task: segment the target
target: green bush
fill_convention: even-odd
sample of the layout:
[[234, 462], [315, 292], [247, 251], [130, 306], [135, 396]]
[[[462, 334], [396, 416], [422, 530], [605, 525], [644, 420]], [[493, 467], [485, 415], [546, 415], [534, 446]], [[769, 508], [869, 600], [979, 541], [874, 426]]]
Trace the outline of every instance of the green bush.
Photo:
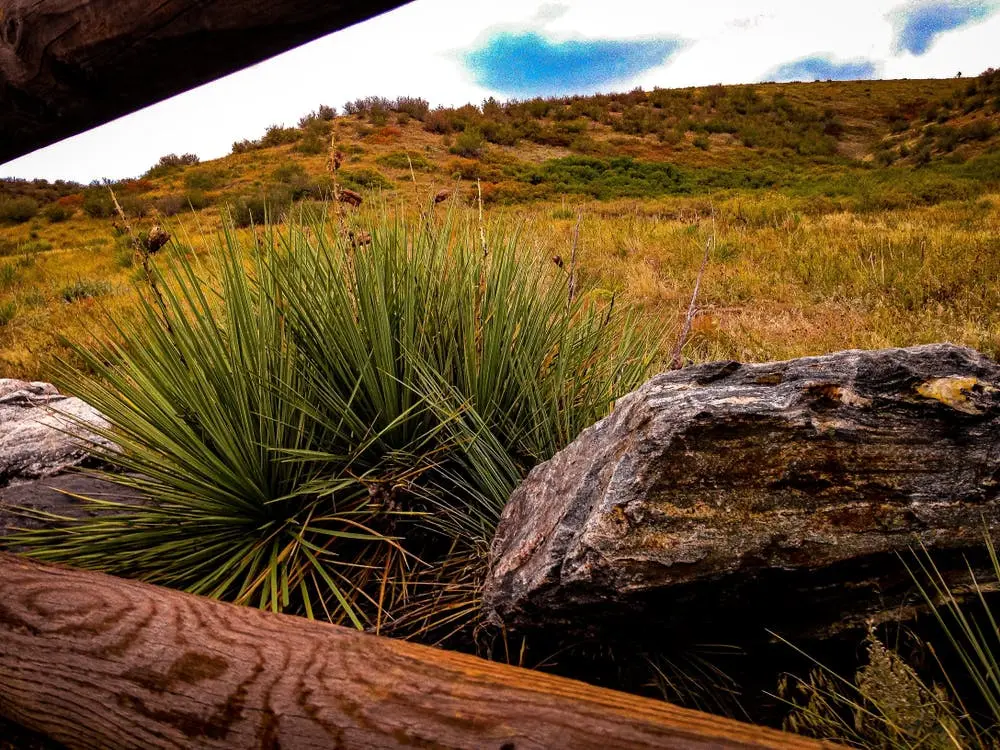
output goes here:
[[303, 180], [306, 176], [306, 172], [303, 166], [296, 162], [287, 162], [276, 168], [272, 173], [272, 178], [279, 183], [291, 184]]
[[20, 278], [20, 268], [16, 263], [8, 262], [0, 265], [0, 290], [4, 290], [14, 285]]
[[45, 240], [38, 239], [34, 240], [30, 240], [21, 244], [19, 247], [19, 252], [26, 255], [33, 255], [37, 253], [50, 251], [53, 246], [51, 243]]
[[59, 203], [50, 203], [42, 211], [43, 216], [51, 223], [61, 223], [71, 218], [74, 213], [73, 208]]
[[154, 207], [159, 214], [166, 217], [173, 216], [187, 209], [187, 202], [182, 194], [167, 194], [157, 199], [154, 203]]
[[248, 153], [255, 150], [259, 150], [262, 146], [259, 141], [255, 140], [244, 139], [239, 141], [234, 142], [231, 149], [231, 154], [241, 154]]
[[553, 193], [584, 193], [600, 199], [619, 197], [639, 197], [690, 193], [695, 184], [688, 174], [671, 164], [636, 160], [629, 157], [621, 157], [605, 160], [592, 157], [574, 156], [548, 161], [520, 176], [520, 179], [540, 186]]
[[151, 208], [151, 202], [144, 197], [132, 195], [124, 195], [119, 197], [119, 204], [127, 217], [132, 218], [143, 218], [148, 215]]
[[448, 631], [477, 616], [477, 584], [499, 514], [511, 491], [531, 467], [555, 453], [646, 376], [651, 348], [619, 306], [601, 305], [585, 292], [568, 301], [566, 276], [544, 259], [522, 251], [517, 235], [503, 226], [488, 229], [484, 255], [478, 227], [389, 221], [367, 226], [372, 241], [359, 253], [340, 233], [317, 224], [268, 233], [244, 247], [231, 231], [203, 274], [182, 258], [172, 259], [162, 288], [169, 321], [154, 300], [140, 306], [136, 319], [108, 321], [108, 346], [76, 350], [84, 369], [61, 369], [60, 384], [107, 415], [118, 451], [94, 450], [127, 472], [107, 474], [109, 480], [139, 490], [148, 500], [118, 505], [98, 516], [8, 538], [38, 559], [105, 570], [236, 602], [409, 635], [426, 631], [428, 621], [449, 620]]
[[230, 196], [226, 201], [231, 219], [236, 227], [244, 228], [253, 225], [262, 225], [274, 223], [282, 223], [293, 200], [293, 191], [288, 185], [272, 185], [257, 193], [253, 194]]
[[307, 134], [295, 145], [293, 150], [299, 153], [310, 155], [314, 155], [322, 153], [328, 148], [327, 140], [320, 136], [312, 134]]
[[316, 111], [310, 113], [299, 119], [298, 127], [304, 130], [308, 130], [318, 124], [328, 123], [336, 118], [336, 109], [330, 106], [321, 104]]
[[302, 137], [302, 133], [298, 129], [285, 127], [278, 125], [272, 125], [267, 130], [265, 134], [260, 140], [261, 147], [270, 147], [289, 144], [297, 141]]
[[185, 187], [191, 190], [199, 190], [203, 191], [216, 189], [222, 184], [225, 178], [224, 170], [216, 169], [201, 168], [196, 170], [191, 170], [186, 173], [184, 179]]
[[211, 205], [212, 199], [203, 191], [199, 189], [189, 189], [184, 195], [185, 204], [193, 210], [201, 210]]
[[102, 280], [91, 280], [81, 279], [71, 284], [64, 287], [59, 291], [59, 296], [64, 302], [71, 303], [80, 300], [94, 298], [108, 294], [111, 290], [111, 284]]
[[179, 170], [186, 166], [198, 164], [201, 160], [194, 154], [184, 154], [179, 156], [173, 153], [161, 157], [158, 162], [145, 173], [145, 177], [150, 178], [163, 177]]
[[16, 318], [18, 311], [17, 307], [14, 301], [9, 301], [0, 305], [0, 328], [6, 327], [8, 325]]
[[378, 171], [370, 169], [363, 168], [351, 170], [343, 169], [338, 173], [338, 178], [344, 186], [355, 190], [368, 189], [385, 190], [392, 189], [394, 185], [391, 181]]
[[109, 192], [105, 187], [93, 187], [88, 189], [84, 193], [84, 199], [82, 205], [82, 209], [87, 216], [94, 218], [108, 218], [115, 214], [115, 207]]
[[1000, 560], [988, 529], [984, 543], [990, 582], [982, 581], [970, 566], [969, 582], [959, 583], [942, 575], [929, 551], [922, 545], [905, 564], [930, 618], [936, 621], [941, 637], [937, 648], [921, 644], [931, 655], [942, 684], [927, 679], [927, 668], [920, 671], [877, 637], [873, 624], [868, 632], [866, 663], [848, 680], [817, 661], [807, 678], [784, 678], [779, 685], [778, 696], [792, 709], [785, 721], [785, 729], [859, 748], [963, 748], [991, 750], [1000, 744], [1000, 640], [995, 599], [991, 597], [992, 582], [1000, 577]]
[[154, 208], [160, 215], [168, 217], [190, 210], [200, 210], [212, 204], [211, 198], [203, 191], [198, 189], [191, 189], [182, 194], [167, 194], [154, 201]]
[[31, 198], [25, 197], [20, 197], [0, 200], [0, 222], [15, 224], [25, 223], [35, 217], [38, 212], [38, 203]]
[[486, 146], [486, 140], [481, 129], [473, 127], [469, 127], [459, 133], [450, 149], [451, 153], [468, 158], [477, 158], [482, 155]]

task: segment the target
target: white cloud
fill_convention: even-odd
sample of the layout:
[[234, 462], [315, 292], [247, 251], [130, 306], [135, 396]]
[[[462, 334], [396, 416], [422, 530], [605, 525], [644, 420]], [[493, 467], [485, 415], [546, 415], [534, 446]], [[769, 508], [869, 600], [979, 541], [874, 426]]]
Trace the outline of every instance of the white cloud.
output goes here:
[[1000, 32], [1000, 17], [941, 36], [926, 56], [892, 55], [892, 27], [887, 15], [901, 0], [842, 0], [834, 4], [793, 0], [705, 0], [697, 4], [672, 0], [562, 0], [505, 0], [501, 3], [471, 3], [466, 0], [417, 0], [411, 4], [53, 146], [0, 166], [0, 176], [89, 179], [138, 175], [165, 153], [195, 152], [205, 160], [226, 154], [234, 140], [259, 137], [268, 125], [278, 122], [290, 124], [322, 102], [340, 107], [344, 101], [373, 94], [422, 96], [435, 104], [452, 105], [479, 101], [493, 93], [475, 84], [461, 62], [462, 55], [499, 30], [538, 30], [555, 39], [590, 38], [681, 37], [687, 46], [662, 67], [648, 71], [624, 85], [650, 88], [759, 81], [781, 63], [824, 53], [837, 60], [871, 58], [885, 77], [945, 77], [961, 70], [968, 76], [999, 63], [995, 51]]

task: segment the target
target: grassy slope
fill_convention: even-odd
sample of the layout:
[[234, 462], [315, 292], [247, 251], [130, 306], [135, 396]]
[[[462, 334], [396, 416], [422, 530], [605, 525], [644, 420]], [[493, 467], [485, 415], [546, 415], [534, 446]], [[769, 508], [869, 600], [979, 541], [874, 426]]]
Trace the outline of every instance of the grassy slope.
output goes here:
[[[569, 255], [577, 214], [582, 214], [579, 268], [605, 292], [640, 304], [654, 322], [671, 331], [679, 326], [708, 236], [716, 237], [687, 356], [696, 360], [725, 357], [753, 360], [788, 357], [844, 348], [909, 344], [948, 339], [1000, 355], [997, 280], [1000, 276], [1000, 196], [997, 157], [1000, 133], [956, 143], [943, 142], [939, 128], [982, 120], [1000, 130], [995, 94], [968, 93], [968, 81], [939, 80], [760, 85], [627, 94], [551, 103], [542, 117], [465, 111], [403, 122], [393, 112], [341, 117], [333, 122], [344, 157], [341, 179], [365, 182], [365, 170], [375, 170], [392, 183], [384, 199], [414, 212], [441, 188], [453, 189], [453, 202], [474, 208], [480, 188], [490, 216], [524, 223], [524, 238], [544, 258]], [[130, 307], [138, 274], [110, 219], [93, 219], [78, 208], [69, 220], [55, 224], [42, 217], [0, 228], [0, 375], [45, 378], [47, 357], [66, 353], [59, 336], [87, 339], [90, 316], [102, 308], [118, 314]], [[301, 154], [302, 141], [232, 155], [208, 164], [179, 168], [119, 192], [134, 205], [152, 207], [137, 226], [163, 222], [194, 251], [213, 239], [226, 203], [276, 190], [320, 193], [329, 183], [326, 153]], [[543, 134], [508, 145], [488, 143], [474, 159], [450, 153], [465, 142], [455, 123], [471, 132], [528, 123]], [[210, 205], [199, 211], [158, 217], [156, 206], [188, 198], [191, 186], [201, 184]], [[68, 287], [81, 281], [76, 299], [67, 300]], [[287, 169], [289, 162], [302, 165], [302, 175]], [[404, 166], [407, 153], [416, 168]]]

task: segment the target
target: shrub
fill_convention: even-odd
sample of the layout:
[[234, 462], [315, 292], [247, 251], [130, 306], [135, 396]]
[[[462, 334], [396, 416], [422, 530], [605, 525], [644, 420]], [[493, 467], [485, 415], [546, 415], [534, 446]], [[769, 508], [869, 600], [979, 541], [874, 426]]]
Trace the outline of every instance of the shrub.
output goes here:
[[[280, 221], [280, 210], [269, 204], [263, 195], [239, 196], [229, 204], [230, 216], [235, 226], [240, 228]], [[278, 210], [278, 215], [274, 212]]]
[[340, 180], [346, 187], [357, 190], [366, 189], [387, 190], [393, 188], [393, 183], [381, 173], [375, 170], [364, 168], [352, 170], [343, 169], [339, 171], [338, 176]]
[[142, 218], [148, 215], [151, 206], [150, 201], [140, 196], [128, 195], [119, 196], [119, 204], [127, 217], [132, 218]]
[[60, 202], [48, 204], [42, 211], [43, 216], [51, 223], [60, 223], [70, 219], [75, 212], [73, 208]]
[[298, 124], [301, 129], [308, 129], [318, 123], [327, 123], [334, 120], [336, 116], [336, 108], [326, 105], [321, 104], [316, 111], [310, 113], [301, 117]]
[[468, 158], [478, 158], [482, 155], [486, 145], [486, 140], [481, 129], [472, 127], [474, 128], [467, 128], [458, 135], [453, 146], [449, 149], [451, 153]]
[[382, 221], [368, 227], [372, 242], [359, 254], [340, 233], [315, 225], [264, 234], [256, 251], [229, 232], [213, 261], [219, 277], [202, 276], [183, 258], [172, 260], [162, 292], [171, 315], [167, 325], [156, 305], [147, 302], [129, 322], [108, 320], [108, 346], [76, 350], [85, 366], [79, 371], [62, 368], [59, 383], [107, 415], [119, 451], [94, 450], [127, 471], [106, 476], [150, 498], [57, 527], [23, 533], [10, 539], [36, 558], [99, 569], [259, 607], [407, 634], [425, 630], [428, 600], [459, 602], [437, 612], [453, 629], [476, 614], [476, 584], [501, 509], [513, 488], [534, 464], [551, 456], [647, 375], [648, 345], [618, 307], [600, 306], [583, 291], [568, 303], [566, 276], [538, 257], [522, 252], [510, 230], [490, 229], [484, 257], [478, 227]]
[[272, 173], [272, 178], [278, 182], [289, 184], [303, 179], [307, 176], [304, 167], [300, 164], [296, 162], [286, 162], [275, 169]]
[[15, 284], [20, 279], [20, 269], [16, 263], [8, 262], [0, 265], [0, 290], [6, 289]]
[[283, 221], [293, 200], [293, 191], [286, 185], [272, 185], [259, 192], [254, 194], [232, 196], [227, 201], [230, 216], [235, 226], [242, 228], [254, 225], [260, 225], [278, 223]]
[[327, 144], [326, 139], [315, 135], [308, 134], [299, 141], [294, 148], [296, 152], [308, 155], [314, 155], [322, 153], [327, 149]]
[[244, 140], [234, 142], [231, 151], [234, 154], [244, 154], [262, 148], [260, 141], [244, 139]]
[[460, 128], [452, 110], [438, 108], [428, 113], [424, 119], [424, 129], [429, 132], [446, 135], [454, 132]]
[[290, 144], [296, 142], [302, 137], [302, 133], [298, 129], [285, 127], [278, 125], [272, 125], [267, 130], [265, 134], [260, 140], [261, 147], [271, 147]]
[[20, 244], [19, 251], [27, 256], [31, 256], [37, 253], [50, 251], [53, 247], [51, 243], [47, 241], [39, 239], [34, 239]]
[[198, 156], [190, 153], [181, 155], [171, 153], [160, 157], [159, 161], [145, 173], [145, 177], [152, 178], [163, 177], [184, 167], [197, 164], [201, 161]]
[[217, 169], [202, 168], [195, 170], [190, 170], [185, 174], [184, 183], [188, 189], [205, 190], [211, 190], [220, 186], [225, 178], [225, 174], [223, 170]]
[[[995, 601], [988, 594], [991, 584], [983, 584], [970, 565], [970, 583], [963, 585], [947, 580], [923, 545], [905, 565], [942, 637], [938, 649], [922, 643], [933, 655], [944, 684], [936, 684], [921, 674], [898, 653], [884, 646], [871, 626], [867, 642], [867, 661], [850, 681], [817, 662], [807, 679], [783, 679], [777, 693], [792, 709], [784, 724], [786, 729], [859, 747], [898, 748], [996, 748], [1000, 736], [1000, 667], [995, 657], [1000, 648]], [[991, 579], [1000, 578], [1000, 559], [988, 531], [985, 535], [985, 555]]]
[[184, 211], [187, 207], [187, 203], [183, 194], [168, 194], [159, 198], [154, 202], [154, 206], [157, 212], [166, 217], [173, 216]]
[[15, 224], [25, 223], [35, 217], [38, 212], [38, 204], [34, 199], [24, 197], [10, 199], [0, 200], [0, 222]]
[[484, 165], [480, 162], [475, 160], [462, 158], [457, 158], [449, 161], [446, 167], [446, 171], [453, 179], [472, 180], [482, 179], [485, 175]]
[[190, 210], [200, 210], [210, 205], [212, 201], [202, 190], [193, 189], [181, 194], [166, 194], [155, 201], [154, 206], [156, 210], [160, 215], [168, 217]]
[[0, 305], [0, 328], [6, 327], [8, 325], [16, 318], [18, 310], [15, 302], [11, 300]]
[[[523, 175], [520, 179], [546, 188], [553, 193], [584, 193], [600, 199], [616, 197], [640, 197], [690, 193], [694, 186], [693, 181], [687, 173], [668, 163], [640, 161], [627, 157], [621, 157], [605, 160], [581, 155], [547, 161]], [[705, 178], [715, 176], [707, 172]]]
[[64, 302], [71, 303], [80, 300], [94, 298], [108, 294], [111, 290], [111, 285], [107, 281], [99, 280], [89, 280], [81, 279], [71, 284], [64, 287], [59, 291], [59, 296]]
[[85, 191], [82, 209], [87, 216], [94, 218], [107, 218], [113, 215], [115, 212], [114, 204], [107, 189], [103, 187], [93, 187]]
[[513, 146], [517, 144], [520, 139], [521, 134], [517, 128], [511, 124], [502, 122], [487, 121], [483, 123], [481, 130], [486, 141], [500, 145]]
[[989, 139], [996, 133], [996, 128], [991, 121], [984, 119], [978, 119], [961, 127], [958, 133], [959, 140], [964, 142], [973, 140], [984, 141]]
[[185, 204], [194, 210], [200, 210], [212, 204], [212, 199], [201, 190], [195, 189], [187, 191], [184, 195]]
[[408, 115], [414, 119], [422, 121], [427, 115], [430, 110], [429, 104], [427, 100], [416, 97], [401, 96], [396, 99], [392, 109], [399, 113]]

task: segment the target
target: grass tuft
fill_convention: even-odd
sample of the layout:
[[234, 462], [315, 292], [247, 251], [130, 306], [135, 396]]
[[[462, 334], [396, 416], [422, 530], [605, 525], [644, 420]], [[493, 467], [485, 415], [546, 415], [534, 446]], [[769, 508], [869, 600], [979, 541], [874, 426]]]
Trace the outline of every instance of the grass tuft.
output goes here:
[[620, 309], [582, 294], [569, 298], [566, 279], [544, 259], [526, 252], [518, 232], [503, 224], [481, 229], [455, 217], [411, 223], [383, 216], [366, 225], [371, 242], [360, 248], [320, 218], [247, 237], [227, 228], [216, 251], [203, 262], [172, 252], [160, 272], [162, 300], [142, 300], [134, 316], [105, 321], [104, 343], [96, 349], [76, 348], [82, 367], [61, 366], [60, 384], [104, 413], [113, 426], [105, 433], [121, 450], [94, 449], [119, 469], [106, 477], [137, 492], [145, 499], [127, 504], [93, 501], [97, 516], [22, 533], [7, 541], [39, 559], [103, 570], [226, 600], [329, 620], [363, 629], [439, 637], [468, 625], [477, 612], [476, 599], [487, 547], [507, 497], [526, 472], [607, 412], [615, 400], [644, 380], [655, 346]]

